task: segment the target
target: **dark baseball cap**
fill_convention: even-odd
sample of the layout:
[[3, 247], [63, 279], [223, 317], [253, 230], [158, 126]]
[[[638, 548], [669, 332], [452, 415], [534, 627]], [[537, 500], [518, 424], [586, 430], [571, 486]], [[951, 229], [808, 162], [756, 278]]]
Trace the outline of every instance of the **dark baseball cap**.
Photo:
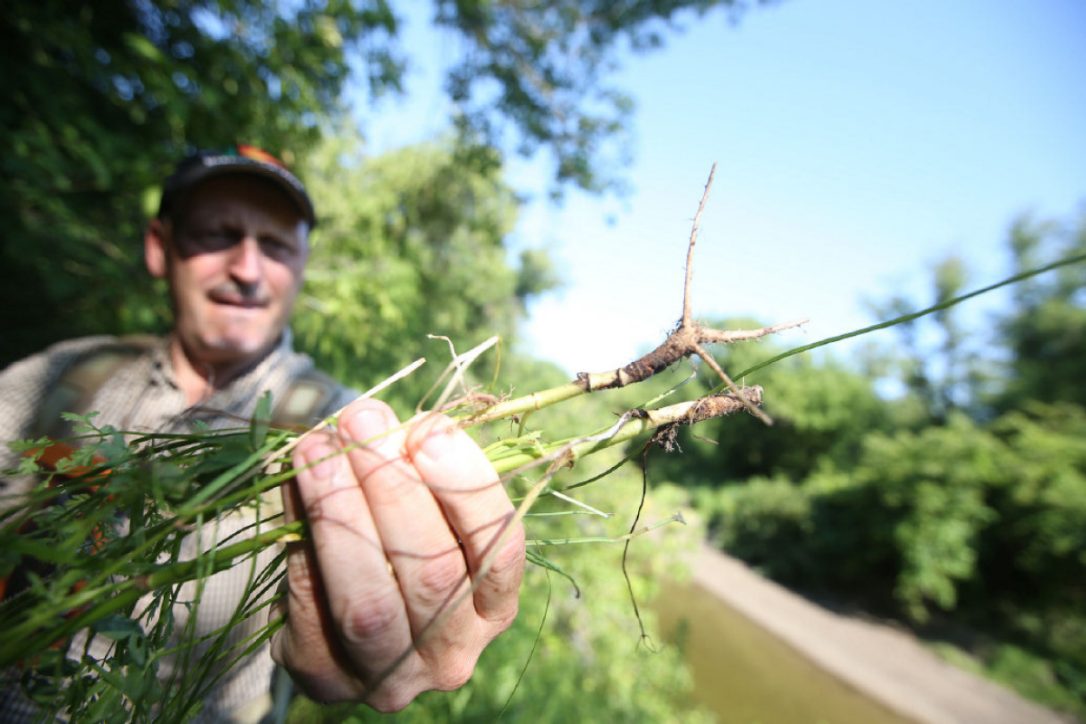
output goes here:
[[314, 206], [301, 181], [291, 173], [284, 163], [268, 152], [250, 145], [239, 144], [229, 149], [218, 151], [200, 151], [182, 160], [173, 173], [165, 180], [157, 216], [161, 218], [168, 215], [179, 197], [198, 183], [209, 178], [231, 174], [248, 174], [268, 180], [285, 193], [296, 205], [311, 229], [317, 225]]

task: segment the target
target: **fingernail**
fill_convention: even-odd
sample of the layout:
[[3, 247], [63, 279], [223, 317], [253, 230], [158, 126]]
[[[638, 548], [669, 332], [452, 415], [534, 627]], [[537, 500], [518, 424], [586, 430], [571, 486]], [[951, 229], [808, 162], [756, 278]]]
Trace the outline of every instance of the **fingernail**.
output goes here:
[[306, 466], [306, 472], [315, 479], [326, 480], [335, 475], [339, 462], [338, 450], [329, 444], [318, 444], [306, 450], [303, 456]]
[[384, 421], [384, 416], [377, 410], [364, 407], [355, 411], [345, 420], [341, 420], [341, 428], [352, 441], [363, 442], [380, 434], [386, 430], [388, 426]]

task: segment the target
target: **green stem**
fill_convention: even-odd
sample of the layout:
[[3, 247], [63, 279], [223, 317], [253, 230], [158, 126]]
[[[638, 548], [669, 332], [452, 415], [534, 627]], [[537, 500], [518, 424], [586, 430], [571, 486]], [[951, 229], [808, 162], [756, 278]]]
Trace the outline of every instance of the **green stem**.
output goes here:
[[[562, 458], [564, 462], [571, 464], [586, 456], [610, 447], [626, 442], [665, 425], [698, 421], [703, 417], [689, 418], [705, 400], [691, 400], [651, 410], [642, 410], [636, 415], [628, 413], [612, 427], [587, 436], [510, 451], [502, 451], [490, 460], [498, 474], [510, 473], [546, 460]], [[714, 415], [727, 414], [738, 409], [734, 407], [725, 411], [717, 411]]]
[[671, 523], [684, 522], [681, 516], [674, 515], [650, 526], [646, 526], [629, 533], [617, 536], [591, 536], [572, 538], [548, 539], [529, 539], [524, 543], [529, 547], [543, 547], [559, 545], [589, 544], [598, 543], [613, 543], [627, 541], [658, 529]]
[[559, 386], [513, 399], [498, 403], [477, 414], [464, 416], [460, 419], [472, 425], [480, 424], [527, 413], [547, 407], [586, 393], [586, 389], [580, 384], [576, 382], [571, 382]]
[[823, 339], [813, 343], [794, 348], [757, 364], [735, 375], [734, 379], [741, 379], [786, 358], [841, 341], [909, 322], [956, 305], [975, 297], [1061, 267], [1086, 261], [1086, 253], [1062, 259], [1044, 266], [1022, 272], [995, 283], [936, 304], [922, 310], [910, 313], [860, 329]]
[[627, 421], [612, 434], [606, 437], [590, 436], [581, 441], [559, 442], [543, 445], [538, 449], [516, 451], [491, 462], [499, 475], [509, 473], [534, 464], [553, 456], [561, 454], [571, 463], [593, 453], [630, 440], [659, 426], [648, 418], [635, 418]]

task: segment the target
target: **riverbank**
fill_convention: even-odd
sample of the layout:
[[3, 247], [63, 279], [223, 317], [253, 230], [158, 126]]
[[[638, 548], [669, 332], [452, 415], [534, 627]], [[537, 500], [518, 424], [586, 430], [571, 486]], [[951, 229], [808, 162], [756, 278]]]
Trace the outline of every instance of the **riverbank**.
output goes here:
[[703, 544], [695, 553], [691, 562], [693, 582], [785, 643], [838, 680], [907, 719], [928, 724], [1067, 724], [1074, 721], [1026, 700], [1003, 687], [948, 664], [906, 632], [881, 624], [843, 616], [817, 605], [754, 572], [743, 563]]

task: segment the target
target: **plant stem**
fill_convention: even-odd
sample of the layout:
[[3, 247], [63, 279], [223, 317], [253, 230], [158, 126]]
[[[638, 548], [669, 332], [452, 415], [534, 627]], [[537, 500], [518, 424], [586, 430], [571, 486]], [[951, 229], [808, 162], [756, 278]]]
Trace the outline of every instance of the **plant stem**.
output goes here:
[[[532, 448], [507, 451], [490, 461], [500, 474], [506, 474], [561, 455], [568, 464], [596, 452], [625, 442], [667, 425], [688, 424], [731, 413], [743, 408], [743, 402], [732, 394], [682, 402], [653, 410], [641, 411], [623, 416], [611, 429], [589, 436], [551, 443]], [[761, 388], [742, 388], [747, 399], [757, 403], [761, 401]]]
[[841, 341], [909, 322], [956, 305], [975, 297], [1061, 267], [1086, 261], [1086, 254], [1064, 258], [1040, 267], [1022, 272], [992, 284], [943, 301], [927, 308], [862, 328], [797, 347], [763, 361], [735, 375], [736, 379], [741, 379], [753, 373], [789, 357]]
[[467, 415], [460, 419], [467, 425], [472, 426], [527, 413], [547, 407], [586, 393], [585, 387], [577, 382], [571, 382], [559, 386], [513, 399], [498, 403], [477, 414]]

